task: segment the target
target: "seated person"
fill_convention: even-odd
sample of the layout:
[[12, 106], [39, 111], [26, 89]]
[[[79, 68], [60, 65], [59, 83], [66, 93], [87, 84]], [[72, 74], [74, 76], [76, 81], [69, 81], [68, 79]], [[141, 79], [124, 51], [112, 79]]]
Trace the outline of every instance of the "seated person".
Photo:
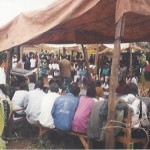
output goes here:
[[29, 75], [29, 81], [28, 85], [29, 91], [34, 90], [36, 80], [36, 76], [35, 75], [31, 75], [30, 77]]
[[[4, 79], [1, 79], [0, 82], [0, 119], [1, 117], [0, 122], [0, 127], [1, 125], [0, 130], [0, 149], [4, 149], [2, 148], [6, 149], [3, 147], [1, 147], [5, 145], [4, 141], [1, 139], [3, 136], [3, 139], [8, 137], [9, 135], [9, 127], [8, 125], [9, 119], [11, 115], [12, 108], [11, 106], [11, 102], [8, 96], [7, 95], [5, 83], [6, 82], [2, 81]], [[4, 145], [1, 145], [2, 144]]]
[[50, 89], [47, 94], [43, 97], [41, 104], [41, 110], [40, 108], [41, 114], [40, 112], [39, 120], [40, 124], [44, 126], [45, 127], [51, 128], [55, 128], [53, 117], [52, 118], [51, 111], [53, 106], [56, 99], [56, 98], [60, 96], [60, 94], [58, 94], [59, 90], [59, 86], [58, 85], [55, 81], [50, 84]]
[[43, 91], [43, 87], [44, 85], [42, 81], [40, 80], [38, 81], [36, 81], [35, 85], [35, 89], [31, 91], [28, 92], [27, 98], [28, 102], [27, 107], [25, 111], [26, 113], [26, 117], [27, 121], [31, 124], [39, 124], [39, 120], [40, 110], [42, 98], [44, 97], [46, 93]]
[[97, 99], [102, 99], [100, 100], [104, 99], [102, 97], [104, 93], [102, 86], [101, 88], [101, 83], [102, 82], [98, 81], [96, 83], [96, 93]]
[[[103, 139], [105, 135], [104, 136], [105, 130], [102, 130], [102, 128], [106, 126], [107, 121], [108, 109], [108, 100], [103, 100], [105, 101], [100, 101], [96, 102], [93, 108], [92, 109], [92, 110], [89, 123], [88, 126], [87, 132], [88, 138], [92, 139], [96, 138], [100, 138], [100, 140], [105, 140]], [[127, 106], [127, 104], [126, 103], [122, 101], [123, 102], [118, 103], [116, 109], [115, 116], [115, 120], [121, 122], [123, 121], [124, 115], [124, 110]], [[115, 131], [115, 135], [121, 130], [117, 130], [120, 129], [120, 128], [116, 128]], [[120, 124], [116, 124], [116, 126], [122, 125]]]
[[28, 101], [27, 100], [28, 90], [28, 86], [26, 82], [21, 82], [19, 85], [19, 90], [17, 90], [14, 94], [13, 98], [12, 99], [12, 104], [13, 110], [19, 110], [20, 108], [20, 111], [16, 111], [16, 114], [19, 116], [25, 116], [25, 114], [24, 110], [26, 109]]
[[[119, 98], [125, 100], [125, 101], [133, 111], [132, 116], [132, 127], [140, 127], [140, 121], [139, 117], [140, 113], [140, 99], [137, 98], [138, 90], [138, 88], [136, 84], [132, 83], [130, 83], [130, 85], [128, 87], [127, 91], [127, 95], [122, 96]], [[142, 118], [147, 118], [147, 108], [144, 102], [142, 102]]]
[[69, 93], [67, 93], [57, 98], [55, 101], [51, 112], [54, 119], [54, 124], [56, 128], [61, 130], [64, 131], [70, 131], [71, 129], [71, 127], [74, 115], [76, 111], [79, 101], [78, 95], [79, 95], [80, 90], [76, 83], [72, 83], [69, 88]]
[[85, 133], [86, 133], [87, 129], [87, 126], [90, 118], [92, 107], [93, 107], [95, 103], [96, 91], [95, 86], [92, 85], [87, 88], [86, 96], [81, 96], [79, 102], [79, 104], [76, 111], [72, 124], [72, 130], [76, 132]]
[[108, 99], [109, 93], [109, 79], [106, 78], [104, 83], [103, 83], [101, 87], [103, 88], [104, 93], [103, 97], [104, 95], [104, 98]]
[[127, 94], [127, 86], [124, 80], [122, 79], [119, 83], [118, 87], [116, 89], [116, 93], [119, 95], [123, 95]]

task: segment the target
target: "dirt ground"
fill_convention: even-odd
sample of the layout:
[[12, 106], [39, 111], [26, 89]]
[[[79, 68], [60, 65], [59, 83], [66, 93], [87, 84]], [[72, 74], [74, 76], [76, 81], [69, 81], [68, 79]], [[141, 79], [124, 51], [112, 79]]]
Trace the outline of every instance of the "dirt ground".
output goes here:
[[[25, 129], [21, 129], [21, 131], [19, 130], [14, 133], [13, 133], [12, 137], [8, 140], [7, 145], [7, 149], [84, 149], [84, 148], [80, 141], [78, 137], [70, 135], [69, 135], [62, 133], [58, 133], [54, 131], [50, 131], [45, 135], [41, 138], [38, 138], [38, 133], [37, 129], [32, 130], [32, 128], [28, 128], [28, 131], [25, 131]], [[92, 148], [99, 149], [104, 149], [104, 143], [101, 143], [97, 142], [93, 144], [96, 146]]]
[[[62, 132], [58, 132], [51, 130], [48, 131], [47, 134], [40, 138], [38, 136], [38, 128], [32, 126], [28, 124], [25, 123], [21, 126], [15, 126], [17, 127], [13, 130], [12, 131], [11, 135], [7, 139], [7, 143], [6, 145], [7, 149], [84, 149], [84, 148], [80, 141], [78, 137], [71, 135], [66, 134]], [[93, 149], [105, 149], [105, 143], [103, 142], [94, 142], [94, 146]], [[123, 147], [124, 146], [116, 142], [116, 149], [122, 149]], [[137, 145], [136, 149], [137, 148], [141, 148], [141, 145]], [[150, 146], [147, 147], [150, 148]]]
[[74, 137], [63, 134], [59, 134], [51, 131], [49, 132], [41, 138], [38, 138], [38, 131], [32, 131], [32, 129], [29, 129], [29, 131], [25, 133], [18, 131], [14, 133], [13, 133], [12, 137], [8, 140], [6, 145], [7, 147], [7, 149], [82, 149], [84, 148], [77, 137]]

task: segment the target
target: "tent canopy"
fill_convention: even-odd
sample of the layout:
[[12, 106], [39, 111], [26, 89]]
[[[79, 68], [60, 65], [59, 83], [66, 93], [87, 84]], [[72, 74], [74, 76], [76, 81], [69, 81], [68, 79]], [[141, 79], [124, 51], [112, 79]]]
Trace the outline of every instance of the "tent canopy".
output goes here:
[[125, 23], [122, 38], [122, 42], [145, 41], [149, 41], [150, 29], [150, 1], [146, 0], [108, 0], [110, 1], [102, 0], [91, 0], [93, 1], [81, 0], [76, 1], [70, 0], [57, 0], [54, 4], [49, 6], [46, 8], [38, 11], [34, 11], [29, 13], [23, 13], [18, 16], [8, 24], [0, 28], [0, 51], [5, 50], [18, 45], [26, 43], [27, 44], [55, 43], [59, 44], [70, 43], [86, 43], [90, 44], [95, 43], [113, 43], [115, 34], [115, 24], [119, 19], [120, 17], [125, 16]]
[[[133, 53], [134, 52], [138, 51], [149, 52], [147, 51], [146, 50], [141, 48], [141, 47], [134, 45], [136, 44], [131, 44], [131, 45], [128, 43], [124, 44], [121, 44], [121, 47], [120, 52], [122, 53], [126, 52], [127, 49], [131, 49]], [[107, 48], [100, 52], [98, 53], [101, 54], [105, 54], [112, 55], [114, 51], [114, 45], [112, 44], [105, 44], [103, 45], [107, 46]]]

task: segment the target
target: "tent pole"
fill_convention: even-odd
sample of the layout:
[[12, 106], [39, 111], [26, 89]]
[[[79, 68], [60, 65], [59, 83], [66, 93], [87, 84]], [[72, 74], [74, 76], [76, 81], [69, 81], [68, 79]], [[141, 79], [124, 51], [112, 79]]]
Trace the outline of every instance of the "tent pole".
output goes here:
[[[117, 22], [116, 27], [115, 39], [114, 46], [114, 50], [112, 62], [111, 71], [110, 81], [109, 88], [109, 94], [108, 109], [108, 113], [107, 122], [112, 121], [110, 120], [115, 120], [115, 114], [116, 102], [117, 102], [115, 89], [116, 89], [118, 82], [118, 70], [120, 54], [120, 49], [121, 37], [123, 22], [123, 17]], [[109, 126], [114, 126], [112, 125], [114, 124], [110, 123], [106, 131], [106, 139], [105, 148], [108, 149], [114, 149], [115, 147], [115, 143], [114, 128], [109, 128]]]
[[85, 62], [86, 67], [87, 71], [88, 80], [91, 81], [92, 81], [91, 72], [89, 66], [88, 56], [87, 51], [84, 47], [83, 44], [81, 44], [84, 56]]
[[130, 51], [130, 63], [129, 74], [131, 78], [132, 75], [132, 49], [131, 42], [129, 47]]
[[10, 71], [12, 67], [12, 63], [11, 60], [12, 62], [12, 57], [14, 52], [13, 48], [8, 50], [7, 49], [7, 54], [6, 67], [6, 82], [9, 86], [10, 84]]
[[96, 52], [95, 57], [95, 64], [96, 68], [95, 66], [96, 74], [95, 73], [96, 76], [96, 80], [97, 78], [97, 73], [98, 63], [99, 53], [98, 55], [99, 51], [99, 44], [97, 44]]

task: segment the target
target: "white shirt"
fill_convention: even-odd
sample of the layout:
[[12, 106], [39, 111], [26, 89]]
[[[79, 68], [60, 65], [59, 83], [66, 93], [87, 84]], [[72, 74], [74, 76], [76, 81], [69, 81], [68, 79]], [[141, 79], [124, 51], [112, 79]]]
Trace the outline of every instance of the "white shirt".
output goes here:
[[17, 62], [17, 58], [12, 58], [12, 68], [16, 68]]
[[52, 66], [54, 70], [57, 69], [55, 70], [60, 70], [59, 65], [60, 64], [54, 63], [53, 62]]
[[6, 75], [3, 68], [1, 66], [0, 68], [0, 84], [6, 84]]
[[136, 84], [137, 86], [137, 81], [136, 77], [133, 77], [131, 80], [131, 82]]
[[35, 84], [36, 83], [29, 83], [28, 85], [29, 91], [30, 91], [34, 90]]
[[4, 100], [6, 99], [6, 95], [3, 93], [1, 89], [0, 90], [0, 101], [1, 99]]
[[51, 64], [49, 64], [49, 69], [53, 69], [53, 65]]
[[36, 59], [32, 58], [30, 60], [30, 67], [33, 68], [36, 66]]
[[[139, 110], [140, 106], [140, 101], [137, 97], [132, 94], [128, 94], [128, 95], [121, 96], [120, 98], [126, 101], [129, 106], [129, 107], [133, 109], [132, 120], [132, 126], [135, 127], [139, 127], [140, 123], [139, 119], [140, 109]], [[142, 118], [147, 118], [147, 108], [145, 103], [143, 101], [142, 103]]]
[[40, 108], [41, 114], [40, 112], [39, 120], [40, 124], [44, 126], [45, 127], [51, 128], [55, 128], [53, 117], [52, 118], [51, 111], [53, 106], [56, 99], [56, 98], [60, 96], [58, 93], [52, 92], [50, 92], [46, 94], [43, 98], [41, 104], [41, 110]]
[[26, 117], [28, 121], [32, 124], [32, 122], [37, 121], [39, 121], [40, 110], [42, 98], [44, 97], [46, 93], [42, 92], [44, 91], [38, 88], [36, 89], [28, 92], [27, 100], [28, 98], [28, 103], [27, 107], [25, 111], [26, 113]]
[[26, 108], [27, 106], [27, 99], [28, 91], [24, 90], [19, 90], [15, 92], [13, 97], [12, 100], [12, 105], [13, 109], [15, 109]]

